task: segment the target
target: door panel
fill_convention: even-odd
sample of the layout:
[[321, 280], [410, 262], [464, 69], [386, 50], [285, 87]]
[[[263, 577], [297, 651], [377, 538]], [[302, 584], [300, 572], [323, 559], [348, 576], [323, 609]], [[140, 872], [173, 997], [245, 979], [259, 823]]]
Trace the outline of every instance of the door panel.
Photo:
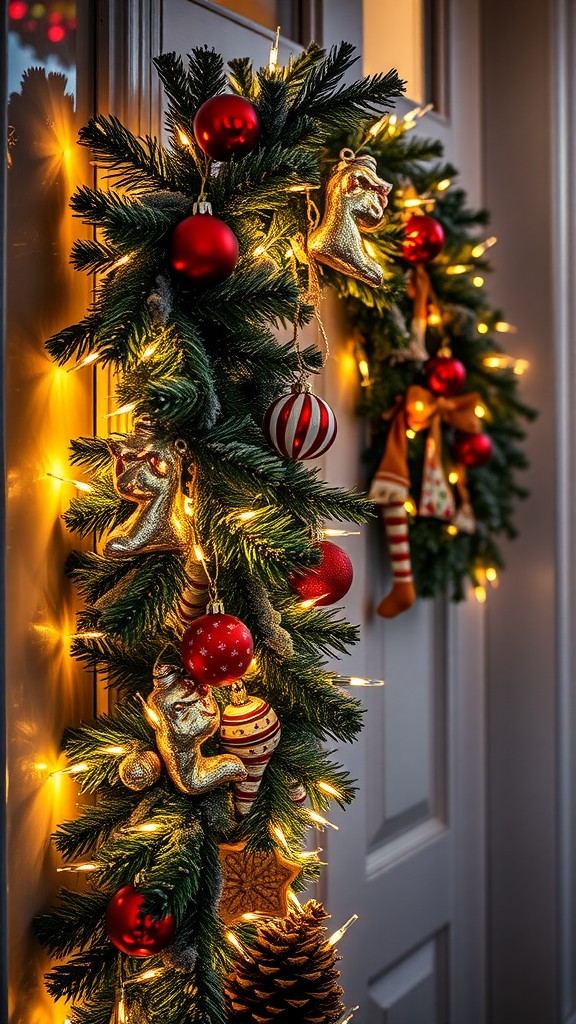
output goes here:
[[[384, 689], [360, 690], [366, 710], [364, 733], [353, 747], [342, 747], [337, 753], [358, 781], [359, 795], [346, 814], [332, 815], [341, 830], [324, 838], [328, 864], [321, 891], [336, 925], [356, 912], [361, 918], [342, 943], [342, 974], [348, 1005], [360, 1004], [357, 1024], [484, 1024], [485, 901], [484, 816], [484, 611], [474, 602], [452, 607], [444, 600], [420, 601], [408, 612], [387, 623], [375, 616], [375, 606], [391, 585], [382, 527], [376, 523], [345, 545], [355, 564], [355, 585], [346, 602], [347, 616], [362, 625], [362, 638], [346, 672], [387, 680]], [[421, 134], [442, 137], [449, 158], [464, 168], [463, 183], [478, 202], [480, 124], [478, 117], [478, 5], [476, 0], [447, 4], [451, 37], [460, 43], [449, 55], [450, 118], [433, 114], [420, 128]], [[338, 417], [340, 449], [325, 455], [327, 479], [348, 486], [363, 484], [359, 456], [363, 442], [353, 414], [359, 393], [354, 382], [344, 394], [339, 382], [347, 340], [334, 312], [329, 331], [334, 355], [324, 375], [324, 393]], [[388, 37], [388, 53], [394, 49], [378, 0], [364, 0], [371, 9], [371, 31]], [[409, 99], [398, 104], [400, 115], [415, 105]], [[378, 44], [372, 39], [372, 52], [378, 52]]]
[[445, 959], [443, 952], [445, 937], [441, 934], [412, 952], [369, 985], [369, 996], [367, 1024], [414, 1024], [414, 1021], [425, 1020], [433, 1024], [441, 1024], [442, 1018], [441, 994], [446, 991]]

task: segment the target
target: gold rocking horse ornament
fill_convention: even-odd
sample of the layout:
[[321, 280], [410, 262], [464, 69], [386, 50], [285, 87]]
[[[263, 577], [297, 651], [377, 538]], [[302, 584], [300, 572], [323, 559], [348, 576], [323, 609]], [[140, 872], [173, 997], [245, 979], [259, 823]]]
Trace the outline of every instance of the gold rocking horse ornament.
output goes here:
[[326, 184], [324, 213], [320, 224], [310, 232], [308, 239], [308, 253], [319, 262], [327, 265], [338, 271], [375, 287], [381, 286], [383, 279], [383, 269], [377, 261], [367, 250], [362, 234], [375, 232], [382, 223], [392, 185], [378, 177], [376, 161], [370, 154], [356, 155], [351, 149], [342, 149], [339, 160]]

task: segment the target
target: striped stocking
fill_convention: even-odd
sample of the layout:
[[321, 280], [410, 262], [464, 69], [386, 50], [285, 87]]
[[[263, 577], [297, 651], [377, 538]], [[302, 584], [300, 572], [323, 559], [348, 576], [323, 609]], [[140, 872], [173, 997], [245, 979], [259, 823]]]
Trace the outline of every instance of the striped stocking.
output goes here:
[[393, 586], [390, 592], [379, 604], [377, 610], [378, 614], [385, 618], [392, 618], [411, 607], [415, 601], [415, 590], [413, 580], [410, 553], [407, 514], [402, 500], [394, 500], [383, 507], [384, 524], [390, 553], [393, 581]]

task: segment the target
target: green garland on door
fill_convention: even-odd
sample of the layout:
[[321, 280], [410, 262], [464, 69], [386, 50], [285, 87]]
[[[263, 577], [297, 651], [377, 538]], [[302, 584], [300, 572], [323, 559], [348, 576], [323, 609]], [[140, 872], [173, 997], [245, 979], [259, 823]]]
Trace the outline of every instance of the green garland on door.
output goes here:
[[[307, 236], [307, 189], [321, 185], [321, 152], [337, 131], [370, 125], [402, 90], [395, 71], [345, 85], [343, 78], [357, 58], [345, 42], [328, 53], [313, 44], [287, 67], [253, 72], [249, 59], [231, 61], [229, 76], [216, 52], [198, 47], [186, 62], [168, 53], [155, 62], [167, 96], [168, 146], [136, 137], [115, 118], [98, 115], [81, 131], [80, 139], [109, 178], [110, 189], [81, 187], [71, 201], [75, 213], [95, 229], [95, 238], [76, 242], [72, 256], [76, 268], [100, 275], [93, 305], [81, 322], [62, 329], [47, 345], [57, 363], [98, 359], [116, 372], [115, 410], [134, 414], [134, 426], [121, 434], [74, 440], [70, 456], [88, 484], [64, 516], [70, 531], [103, 539], [103, 552], [75, 552], [67, 568], [85, 602], [71, 652], [89, 670], [104, 673], [116, 695], [112, 712], [69, 732], [64, 743], [72, 779], [95, 799], [53, 836], [66, 868], [87, 882], [62, 888], [58, 905], [37, 921], [37, 935], [56, 961], [46, 979], [51, 996], [70, 1000], [72, 1024], [220, 1023], [253, 1019], [336, 1024], [345, 1014], [322, 909], [312, 901], [290, 917], [289, 955], [283, 956], [288, 898], [318, 876], [322, 862], [305, 850], [305, 836], [335, 801], [343, 807], [354, 797], [353, 779], [326, 753], [327, 742], [354, 740], [362, 725], [362, 706], [341, 688], [347, 680], [328, 670], [326, 657], [345, 655], [359, 631], [329, 607], [350, 585], [349, 559], [340, 551], [339, 591], [303, 599], [302, 589], [314, 585], [325, 550], [318, 545], [326, 520], [365, 523], [372, 510], [364, 497], [326, 484], [304, 463], [275, 451], [261, 426], [266, 410], [295, 379], [294, 394], [313, 405], [302, 379], [322, 368], [320, 351], [278, 342], [271, 328], [290, 320], [297, 329], [313, 317], [308, 270], [296, 265], [291, 243]], [[223, 92], [230, 125], [230, 92], [254, 138], [246, 150], [221, 163], [209, 160], [196, 113]], [[239, 993], [233, 959], [243, 960], [262, 948], [282, 973]], [[280, 917], [278, 943], [272, 949], [267, 918]], [[317, 440], [332, 430], [329, 419], [316, 425]]]
[[[469, 209], [466, 193], [454, 183], [457, 172], [444, 158], [442, 143], [412, 135], [420, 109], [403, 118], [385, 116], [364, 136], [358, 133], [335, 140], [329, 156], [334, 161], [343, 145], [375, 156], [380, 174], [393, 185], [386, 231], [372, 237], [371, 244], [386, 270], [387, 288], [376, 291], [352, 279], [327, 271], [325, 277], [345, 302], [350, 329], [356, 340], [356, 351], [363, 387], [359, 411], [369, 425], [369, 442], [365, 455], [368, 477], [373, 480], [383, 456], [399, 402], [421, 394], [407, 390], [415, 385], [428, 387], [429, 361], [439, 353], [450, 355], [465, 367], [466, 379], [460, 394], [476, 393], [481, 432], [491, 440], [492, 455], [486, 463], [463, 470], [455, 456], [455, 425], [441, 419], [442, 467], [445, 477], [465, 476], [472, 516], [460, 516], [464, 529], [457, 527], [463, 480], [457, 481], [456, 517], [450, 520], [417, 514], [422, 495], [427, 430], [409, 429], [408, 451], [409, 485], [407, 496], [409, 542], [416, 593], [425, 598], [448, 591], [456, 601], [465, 597], [471, 583], [479, 600], [484, 600], [486, 579], [493, 581], [504, 564], [499, 538], [515, 538], [514, 512], [516, 501], [527, 496], [516, 475], [528, 465], [523, 449], [524, 423], [537, 415], [519, 396], [519, 379], [527, 364], [506, 354], [501, 341], [511, 327], [491, 304], [483, 281], [490, 268], [486, 253], [496, 239], [487, 236], [487, 212]], [[439, 254], [428, 263], [412, 263], [403, 257], [406, 224], [411, 212], [427, 214], [441, 225], [446, 240]], [[425, 331], [415, 338], [415, 273], [424, 273]], [[426, 350], [419, 359], [406, 357], [425, 341]], [[378, 500], [378, 486], [373, 484], [372, 495]]]

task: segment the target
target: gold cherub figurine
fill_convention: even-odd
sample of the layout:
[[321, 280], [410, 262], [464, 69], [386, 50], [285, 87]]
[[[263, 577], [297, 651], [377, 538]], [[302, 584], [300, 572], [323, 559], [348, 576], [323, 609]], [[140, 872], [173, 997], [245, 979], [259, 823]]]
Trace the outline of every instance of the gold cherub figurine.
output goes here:
[[200, 685], [176, 668], [158, 663], [154, 669], [154, 688], [147, 701], [150, 712], [149, 716], [156, 734], [157, 747], [172, 781], [179, 790], [190, 795], [200, 795], [220, 785], [245, 780], [249, 772], [238, 757], [228, 754], [205, 757], [200, 749], [203, 742], [216, 733], [220, 724], [220, 710], [209, 686]]
[[161, 441], [155, 437], [154, 422], [145, 416], [136, 421], [132, 434], [113, 436], [107, 443], [115, 460], [114, 473], [114, 486], [120, 496], [137, 503], [137, 510], [110, 534], [104, 548], [105, 555], [113, 557], [161, 551], [182, 551], [188, 546], [190, 535], [189, 523], [184, 511], [184, 501], [181, 489], [182, 459], [182, 445]]

